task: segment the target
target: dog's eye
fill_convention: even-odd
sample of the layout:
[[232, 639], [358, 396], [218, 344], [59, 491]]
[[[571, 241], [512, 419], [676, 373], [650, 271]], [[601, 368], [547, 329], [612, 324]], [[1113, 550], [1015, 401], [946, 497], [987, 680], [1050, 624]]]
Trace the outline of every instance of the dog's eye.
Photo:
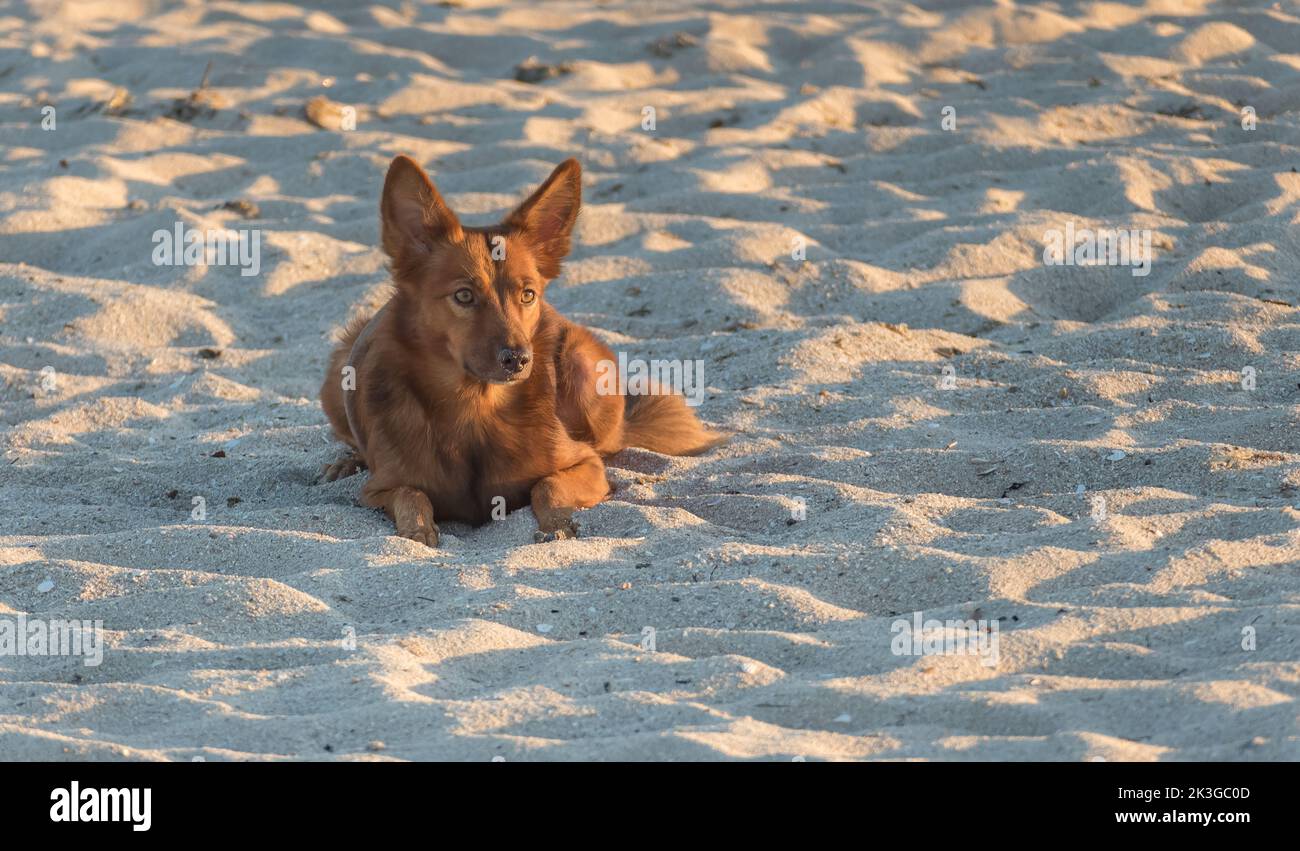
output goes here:
[[468, 305], [473, 303], [474, 299], [474, 294], [472, 290], [468, 288], [461, 288], [454, 293], [454, 298], [456, 302], [462, 305]]
[[524, 289], [521, 295], [521, 300], [523, 304], [530, 304], [534, 302], [536, 298], [536, 292], [532, 289]]

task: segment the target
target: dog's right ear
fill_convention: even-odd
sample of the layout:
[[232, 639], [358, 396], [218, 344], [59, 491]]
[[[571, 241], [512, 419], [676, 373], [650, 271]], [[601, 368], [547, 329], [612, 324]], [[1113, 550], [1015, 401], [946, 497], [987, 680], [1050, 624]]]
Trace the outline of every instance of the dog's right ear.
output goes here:
[[409, 157], [400, 154], [391, 163], [385, 180], [380, 207], [381, 233], [383, 249], [393, 262], [394, 278], [399, 281], [413, 273], [438, 243], [462, 241], [463, 233], [459, 221], [421, 167]]

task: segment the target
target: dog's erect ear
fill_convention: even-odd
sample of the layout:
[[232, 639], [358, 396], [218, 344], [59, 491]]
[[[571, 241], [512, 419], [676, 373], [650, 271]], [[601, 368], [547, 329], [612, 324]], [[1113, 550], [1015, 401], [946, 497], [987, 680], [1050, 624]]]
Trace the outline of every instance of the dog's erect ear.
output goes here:
[[398, 156], [391, 163], [387, 173], [380, 205], [381, 233], [383, 249], [393, 262], [394, 277], [400, 281], [440, 242], [460, 242], [464, 237], [458, 220], [420, 166], [408, 156]]
[[539, 273], [548, 279], [557, 277], [562, 259], [568, 254], [570, 247], [570, 234], [581, 207], [581, 168], [576, 159], [570, 158], [558, 165], [546, 181], [503, 221], [504, 225], [527, 236], [536, 251]]

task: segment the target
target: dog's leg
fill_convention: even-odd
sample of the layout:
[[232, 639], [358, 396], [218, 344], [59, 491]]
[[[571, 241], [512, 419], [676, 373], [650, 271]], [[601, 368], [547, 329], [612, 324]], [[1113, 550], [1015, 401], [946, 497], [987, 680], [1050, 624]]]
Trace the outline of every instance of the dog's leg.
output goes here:
[[424, 544], [430, 547], [436, 547], [439, 540], [439, 531], [434, 519], [432, 506], [426, 494], [418, 489], [407, 486], [400, 486], [384, 490], [371, 491], [368, 484], [361, 493], [362, 502], [369, 506], [382, 508], [394, 522], [398, 535]]
[[348, 477], [362, 470], [366, 469], [366, 465], [359, 455], [352, 451], [335, 462], [325, 466], [320, 477], [320, 481], [329, 482]]
[[590, 507], [601, 501], [610, 492], [603, 461], [593, 452], [577, 463], [540, 480], [531, 490], [531, 505], [539, 527], [534, 539], [539, 543], [578, 536], [578, 527], [572, 516], [576, 509]]

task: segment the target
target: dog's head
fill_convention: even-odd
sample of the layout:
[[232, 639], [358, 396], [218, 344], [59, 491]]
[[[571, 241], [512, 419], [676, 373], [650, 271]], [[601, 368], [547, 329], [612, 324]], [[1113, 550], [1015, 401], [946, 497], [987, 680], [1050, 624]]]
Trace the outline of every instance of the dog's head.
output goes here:
[[541, 186], [498, 225], [485, 228], [464, 228], [419, 165], [406, 156], [397, 156], [389, 166], [380, 206], [382, 245], [391, 262], [394, 281], [402, 291], [406, 325], [435, 353], [444, 356], [471, 377], [485, 383], [515, 383], [528, 377], [533, 367], [532, 337], [538, 323], [546, 284], [558, 275], [581, 204], [581, 168], [574, 158], [561, 163]]

